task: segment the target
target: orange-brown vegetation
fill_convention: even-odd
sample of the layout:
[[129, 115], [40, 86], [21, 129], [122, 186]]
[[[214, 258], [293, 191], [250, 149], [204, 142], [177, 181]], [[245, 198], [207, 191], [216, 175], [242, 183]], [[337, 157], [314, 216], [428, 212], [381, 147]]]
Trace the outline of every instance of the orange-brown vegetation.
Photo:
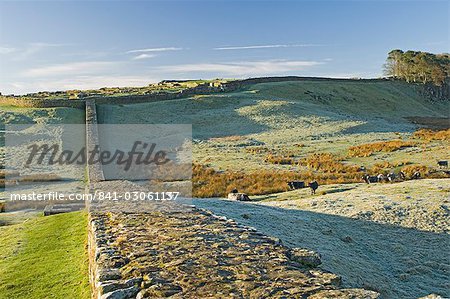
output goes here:
[[[301, 159], [296, 162], [291, 154], [280, 155], [268, 154], [265, 159], [266, 162], [276, 164], [287, 164], [300, 166], [302, 170], [297, 171], [279, 170], [269, 169], [265, 170], [243, 171], [217, 171], [207, 165], [193, 164], [193, 195], [196, 197], [224, 197], [233, 189], [237, 189], [242, 192], [252, 195], [260, 195], [281, 192], [288, 190], [287, 182], [297, 180], [307, 182], [317, 180], [321, 185], [328, 184], [361, 182], [361, 179], [364, 172], [358, 166], [346, 163], [342, 157], [329, 153], [317, 153]], [[415, 171], [420, 171], [422, 177], [436, 178], [449, 176], [442, 172], [437, 171], [422, 165], [409, 165], [412, 163], [406, 160], [395, 162], [379, 162], [364, 171], [374, 175], [381, 173], [386, 174], [396, 168], [400, 167], [405, 173], [410, 178]]]
[[386, 170], [391, 170], [391, 169], [407, 165], [411, 164], [412, 163], [406, 160], [404, 161], [400, 161], [393, 163], [391, 163], [387, 161], [376, 163], [374, 164], [370, 170], [371, 173], [376, 174], [382, 173], [386, 173]]
[[59, 176], [51, 173], [48, 174], [41, 174], [25, 175], [20, 177], [19, 182], [23, 183], [30, 182], [44, 182], [59, 181], [63, 179]]
[[328, 153], [316, 153], [318, 154], [313, 154], [299, 161], [299, 165], [308, 167], [310, 169], [327, 173], [354, 173], [359, 171], [359, 166], [344, 164], [341, 157]]
[[416, 142], [411, 141], [395, 140], [385, 141], [359, 145], [350, 147], [348, 155], [351, 157], [367, 157], [371, 155], [376, 152], [390, 152], [398, 150], [407, 147], [411, 147], [416, 145]]
[[293, 155], [275, 155], [270, 153], [265, 157], [264, 162], [271, 163], [271, 164], [288, 165], [292, 165], [296, 163], [293, 157]]
[[259, 154], [264, 153], [269, 151], [269, 149], [265, 147], [257, 146], [255, 147], [246, 147], [245, 150], [247, 153], [255, 154]]
[[242, 192], [252, 195], [257, 195], [268, 194], [286, 191], [288, 190], [287, 182], [297, 180], [308, 182], [316, 179], [321, 184], [342, 183], [361, 182], [361, 173], [318, 173], [311, 171], [307, 171], [297, 172], [281, 170], [262, 170], [246, 172], [226, 171], [217, 171], [205, 165], [193, 164], [193, 196], [198, 197], [224, 197], [235, 188]]
[[424, 176], [429, 175], [432, 170], [427, 167], [428, 166], [420, 165], [410, 165], [406, 166], [401, 169], [405, 174], [408, 178], [408, 176], [412, 176], [414, 172], [419, 171], [423, 177]]
[[427, 129], [422, 129], [417, 131], [413, 133], [413, 138], [427, 141], [438, 140], [445, 140], [450, 141], [450, 129], [445, 130], [435, 131]]

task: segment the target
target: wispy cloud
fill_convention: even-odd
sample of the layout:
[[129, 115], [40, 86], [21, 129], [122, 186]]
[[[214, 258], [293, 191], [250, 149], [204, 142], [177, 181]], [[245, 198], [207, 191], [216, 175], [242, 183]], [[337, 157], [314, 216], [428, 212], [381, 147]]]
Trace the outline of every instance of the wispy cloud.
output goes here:
[[432, 42], [428, 42], [423, 44], [425, 46], [438, 46], [446, 44], [446, 42], [444, 41], [436, 41]]
[[0, 83], [3, 90], [13, 90], [17, 94], [24, 94], [32, 92], [41, 91], [72, 90], [70, 89], [96, 89], [104, 87], [119, 87], [142, 86], [147, 85], [152, 82], [156, 82], [162, 79], [158, 78], [153, 78], [145, 75], [139, 76], [130, 76], [100, 75], [83, 75], [79, 76], [73, 76], [52, 80], [48, 80], [37, 78], [35, 80], [23, 82], [22, 81], [10, 83]]
[[156, 55], [151, 54], [147, 54], [143, 53], [144, 54], [140, 54], [132, 58], [132, 60], [140, 60], [152, 58], [156, 56]]
[[48, 43], [42, 42], [34, 42], [36, 43], [31, 43], [29, 44], [24, 48], [17, 51], [16, 50], [17, 54], [14, 59], [17, 60], [23, 60], [28, 58], [34, 54], [49, 48], [67, 46], [67, 44]]
[[257, 49], [278, 48], [282, 48], [303, 47], [308, 47], [321, 46], [323, 45], [315, 44], [271, 44], [267, 45], [258, 45], [238, 46], [232, 46], [218, 47], [213, 49], [216, 50], [240, 50]]
[[104, 61], [91, 61], [87, 62], [81, 62], [69, 63], [47, 66], [34, 68], [26, 70], [22, 73], [23, 76], [30, 77], [42, 77], [47, 76], [47, 77], [64, 75], [68, 75], [87, 74], [101, 71], [105, 71], [109, 68], [116, 63]]
[[12, 53], [16, 51], [16, 49], [11, 47], [0, 47], [0, 54], [8, 54]]
[[183, 50], [183, 48], [177, 47], [161, 47], [159, 48], [154, 48], [138, 49], [127, 51], [126, 53], [132, 54], [133, 53], [140, 53], [157, 52], [176, 51]]
[[219, 74], [243, 76], [250, 75], [255, 75], [274, 74], [293, 71], [300, 71], [306, 68], [322, 64], [324, 62], [312, 61], [286, 60], [270, 60], [266, 61], [245, 61], [241, 62], [219, 63], [184, 64], [180, 65], [164, 66], [158, 67], [159, 70], [166, 73], [183, 73], [202, 72]]

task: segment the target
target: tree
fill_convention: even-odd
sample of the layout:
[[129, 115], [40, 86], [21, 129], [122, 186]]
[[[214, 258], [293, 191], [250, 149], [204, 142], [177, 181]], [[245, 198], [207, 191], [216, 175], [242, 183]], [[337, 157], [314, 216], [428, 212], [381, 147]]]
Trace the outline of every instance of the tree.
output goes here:
[[384, 65], [384, 71], [385, 75], [395, 78], [401, 79], [407, 82], [413, 82], [426, 84], [431, 83], [435, 85], [440, 86], [449, 80], [450, 74], [450, 55], [446, 53], [442, 54], [435, 54], [418, 51], [408, 51], [404, 52], [398, 49], [396, 49], [389, 52], [386, 62]]

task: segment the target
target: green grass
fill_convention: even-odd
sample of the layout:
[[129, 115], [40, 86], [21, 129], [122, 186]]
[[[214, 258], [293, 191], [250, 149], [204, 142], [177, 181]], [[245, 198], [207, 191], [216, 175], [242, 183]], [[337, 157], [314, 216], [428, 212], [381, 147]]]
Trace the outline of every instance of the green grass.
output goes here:
[[84, 110], [80, 109], [63, 107], [59, 108], [25, 108], [10, 106], [4, 106], [0, 105], [0, 125], [9, 124], [84, 124]]
[[[99, 105], [99, 117], [101, 122], [114, 124], [145, 123], [193, 123], [193, 138], [203, 141], [193, 145], [193, 158], [196, 163], [212, 165], [215, 169], [241, 171], [252, 171], [262, 169], [277, 169], [293, 171], [302, 170], [295, 166], [266, 164], [263, 160], [268, 153], [250, 154], [247, 150], [255, 140], [276, 154], [281, 155], [285, 152], [294, 152], [296, 160], [318, 152], [328, 152], [342, 156], [347, 156], [349, 147], [365, 143], [401, 139], [407, 140], [416, 128], [405, 117], [414, 116], [445, 117], [448, 110], [448, 103], [431, 103], [422, 96], [415, 86], [399, 82], [362, 82], [318, 81], [314, 80], [255, 84], [242, 91], [230, 93], [204, 95], [178, 100], [126, 105]], [[387, 161], [394, 164], [405, 160], [415, 164], [435, 166], [436, 160], [445, 159], [447, 142], [432, 142], [425, 153], [420, 146], [388, 153], [381, 152], [366, 158], [352, 157], [346, 158], [348, 163], [370, 167], [381, 161]], [[240, 136], [240, 138], [219, 138], [228, 136]], [[296, 144], [304, 144], [298, 148]]]
[[0, 299], [19, 298], [69, 298], [73, 299], [80, 298], [90, 298], [90, 288], [88, 280], [88, 261], [86, 249], [87, 235], [87, 215], [82, 211], [52, 216], [34, 218], [22, 223], [4, 227], [0, 227], [1, 240], [0, 245]]

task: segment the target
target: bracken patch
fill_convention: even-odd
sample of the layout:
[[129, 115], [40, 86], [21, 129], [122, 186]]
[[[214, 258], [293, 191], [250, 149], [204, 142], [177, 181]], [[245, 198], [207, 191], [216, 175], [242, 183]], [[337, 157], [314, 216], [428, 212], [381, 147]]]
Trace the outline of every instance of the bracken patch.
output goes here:
[[348, 153], [349, 157], [367, 157], [371, 155], [376, 152], [392, 152], [404, 148], [408, 147], [412, 147], [416, 145], [416, 142], [410, 141], [394, 140], [389, 141], [385, 141], [359, 145], [350, 147]]

